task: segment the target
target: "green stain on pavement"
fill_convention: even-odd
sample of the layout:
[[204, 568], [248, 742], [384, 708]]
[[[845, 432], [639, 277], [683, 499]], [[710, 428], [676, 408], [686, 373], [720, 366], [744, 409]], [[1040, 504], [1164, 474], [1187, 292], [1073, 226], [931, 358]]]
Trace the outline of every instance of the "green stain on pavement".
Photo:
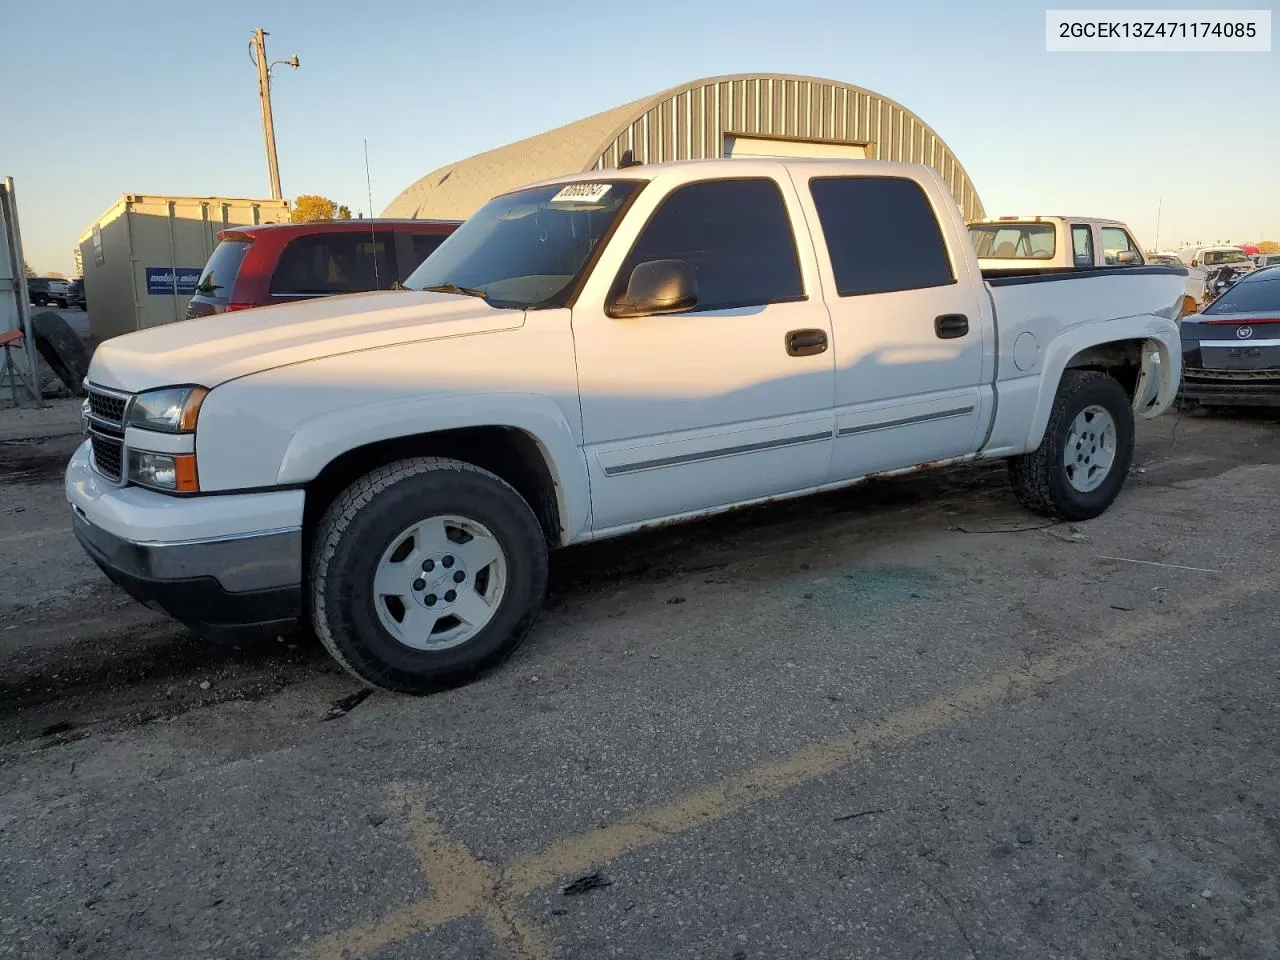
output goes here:
[[821, 612], [841, 619], [869, 613], [880, 607], [921, 601], [930, 598], [940, 579], [936, 573], [925, 568], [897, 565], [871, 565], [828, 569], [824, 571], [806, 571], [785, 585], [784, 590], [789, 599], [816, 607]]

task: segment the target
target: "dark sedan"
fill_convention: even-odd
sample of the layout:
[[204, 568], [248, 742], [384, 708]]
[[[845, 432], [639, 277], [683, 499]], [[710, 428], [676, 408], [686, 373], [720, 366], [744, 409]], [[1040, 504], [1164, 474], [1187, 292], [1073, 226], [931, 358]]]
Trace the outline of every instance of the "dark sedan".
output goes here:
[[1183, 377], [1180, 394], [1183, 399], [1205, 405], [1251, 405], [1280, 406], [1280, 266], [1260, 269], [1246, 275], [1224, 293], [1201, 313], [1184, 317], [1180, 325], [1183, 354]]

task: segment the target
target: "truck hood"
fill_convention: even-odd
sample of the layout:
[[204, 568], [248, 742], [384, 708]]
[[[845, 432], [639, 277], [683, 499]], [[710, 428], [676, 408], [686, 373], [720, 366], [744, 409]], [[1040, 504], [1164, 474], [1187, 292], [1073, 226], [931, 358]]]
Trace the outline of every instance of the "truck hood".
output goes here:
[[97, 347], [90, 365], [89, 380], [93, 384], [130, 393], [170, 385], [197, 384], [211, 388], [232, 379], [284, 366], [341, 354], [420, 341], [517, 329], [524, 323], [524, 311], [491, 307], [481, 299], [460, 295], [407, 291], [394, 291], [339, 296], [240, 311], [174, 323], [110, 339]]

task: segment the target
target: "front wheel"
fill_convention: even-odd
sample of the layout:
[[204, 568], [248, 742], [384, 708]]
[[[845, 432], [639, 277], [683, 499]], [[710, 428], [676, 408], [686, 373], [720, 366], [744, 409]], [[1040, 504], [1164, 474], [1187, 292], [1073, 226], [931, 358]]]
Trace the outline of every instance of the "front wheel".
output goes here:
[[1063, 374], [1041, 444], [1036, 451], [1010, 460], [1009, 467], [1013, 491], [1021, 503], [1038, 513], [1065, 520], [1083, 520], [1099, 516], [1113, 503], [1125, 482], [1132, 460], [1135, 440], [1134, 419], [1129, 396], [1118, 381], [1099, 371], [1069, 370]]
[[509, 656], [527, 635], [542, 604], [547, 582], [548, 548], [541, 527], [526, 501], [498, 476], [462, 461], [417, 457], [380, 467], [355, 482], [332, 503], [318, 526], [313, 544], [310, 580], [312, 619], [322, 643], [342, 666], [369, 685], [388, 691], [419, 694], [466, 681]]

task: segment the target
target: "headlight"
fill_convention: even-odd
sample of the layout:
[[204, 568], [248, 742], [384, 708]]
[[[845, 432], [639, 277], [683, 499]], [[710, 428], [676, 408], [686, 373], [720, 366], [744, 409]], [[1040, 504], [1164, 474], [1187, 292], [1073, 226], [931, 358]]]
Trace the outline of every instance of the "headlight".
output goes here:
[[205, 387], [189, 386], [148, 391], [140, 394], [134, 399], [129, 420], [130, 426], [170, 433], [189, 433], [195, 430], [199, 409], [208, 391]]
[[159, 490], [188, 493], [199, 491], [195, 454], [169, 454], [130, 450], [128, 457], [128, 478], [130, 482]]

